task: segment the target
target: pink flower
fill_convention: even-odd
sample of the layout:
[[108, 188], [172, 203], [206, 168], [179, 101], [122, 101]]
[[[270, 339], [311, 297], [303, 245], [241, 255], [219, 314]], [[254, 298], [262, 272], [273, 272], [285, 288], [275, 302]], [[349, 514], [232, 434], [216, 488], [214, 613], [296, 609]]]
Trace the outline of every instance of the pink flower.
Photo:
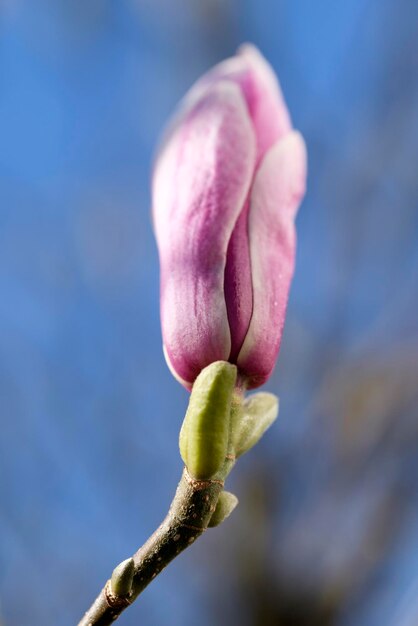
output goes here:
[[180, 382], [189, 388], [202, 369], [213, 361], [223, 360], [235, 363], [250, 389], [263, 384], [271, 374], [279, 351], [295, 257], [295, 237], [294, 218], [305, 191], [306, 171], [306, 149], [301, 135], [293, 130], [287, 109], [273, 70], [254, 46], [244, 45], [236, 56], [219, 64], [201, 78], [186, 95], [166, 135], [156, 160], [153, 178], [153, 214], [161, 267], [161, 313], [164, 349], [169, 368]]

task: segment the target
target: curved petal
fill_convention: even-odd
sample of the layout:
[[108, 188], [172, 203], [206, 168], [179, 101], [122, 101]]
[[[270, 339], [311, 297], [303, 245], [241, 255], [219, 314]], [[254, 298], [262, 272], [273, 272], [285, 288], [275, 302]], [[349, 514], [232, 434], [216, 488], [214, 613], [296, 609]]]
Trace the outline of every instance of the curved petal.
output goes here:
[[248, 83], [243, 86], [253, 123], [256, 131], [258, 150], [258, 161], [260, 161], [269, 149], [281, 138], [291, 130], [291, 120], [281, 89], [275, 74], [267, 61], [255, 46], [250, 44], [245, 44], [239, 48], [239, 57], [244, 60], [248, 68]]
[[214, 361], [228, 359], [231, 343], [224, 293], [224, 276], [228, 244], [235, 224], [243, 207], [251, 183], [255, 160], [255, 138], [242, 94], [237, 86], [227, 81], [221, 81], [207, 90], [172, 133], [157, 159], [153, 179], [153, 216], [160, 256], [161, 272], [161, 312], [164, 346], [172, 368], [183, 382], [192, 383], [203, 367]]
[[261, 161], [262, 157], [277, 141], [291, 130], [291, 122], [289, 113], [276, 76], [270, 65], [257, 48], [251, 44], [245, 44], [239, 48], [238, 54], [216, 65], [206, 73], [192, 86], [183, 99], [163, 138], [163, 142], [168, 141], [171, 135], [187, 116], [192, 108], [203, 98], [206, 91], [221, 81], [230, 81], [238, 85], [242, 92], [253, 124], [257, 142], [257, 162]]
[[294, 217], [305, 191], [306, 171], [306, 148], [300, 133], [291, 132], [267, 153], [255, 178], [251, 194], [251, 205], [249, 217], [249, 234], [251, 265], [253, 286], [253, 312], [249, 328], [237, 361], [240, 371], [249, 378], [249, 388], [254, 388], [264, 383], [269, 377], [273, 369], [280, 345], [291, 279], [293, 274], [296, 242], [294, 223]]
[[194, 98], [196, 93], [206, 85], [221, 80], [228, 79], [239, 85], [244, 95], [253, 124], [257, 140], [257, 161], [260, 161], [269, 148], [273, 146], [277, 141], [291, 130], [291, 120], [277, 79], [270, 65], [257, 48], [251, 44], [245, 44], [239, 48], [237, 55], [217, 65], [199, 80], [186, 97], [186, 101]]
[[231, 335], [231, 351], [228, 360], [235, 363], [248, 330], [252, 314], [253, 304], [253, 297], [248, 232], [249, 197], [248, 197], [236, 223], [228, 245], [227, 258], [225, 270], [224, 288], [228, 319]]

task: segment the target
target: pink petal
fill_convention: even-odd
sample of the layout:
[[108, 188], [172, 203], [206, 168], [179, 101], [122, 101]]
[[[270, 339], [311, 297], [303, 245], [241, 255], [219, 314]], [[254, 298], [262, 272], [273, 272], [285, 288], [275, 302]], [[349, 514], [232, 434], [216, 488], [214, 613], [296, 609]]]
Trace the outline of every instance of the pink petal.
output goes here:
[[254, 45], [247, 44], [240, 47], [239, 55], [245, 62], [248, 68], [248, 83], [243, 85], [252, 120], [256, 131], [258, 151], [258, 162], [265, 154], [277, 141], [291, 130], [291, 122], [289, 113], [276, 76], [268, 62]]
[[250, 388], [259, 386], [267, 380], [271, 373], [275, 363], [280, 345], [290, 285], [294, 267], [296, 241], [294, 223], [294, 217], [305, 191], [306, 171], [306, 150], [301, 134], [292, 132], [272, 147], [265, 157], [256, 175], [251, 194], [251, 205], [249, 217], [249, 234], [253, 287], [253, 312], [248, 332], [238, 357], [237, 363], [241, 371], [249, 378]]
[[234, 228], [228, 247], [224, 286], [225, 298], [231, 335], [231, 350], [229, 359], [233, 364], [236, 360], [248, 330], [252, 314], [253, 302], [251, 269], [248, 233], [249, 198], [248, 198]]
[[255, 138], [242, 94], [237, 86], [225, 80], [209, 88], [170, 133], [157, 159], [153, 180], [153, 215], [160, 256], [161, 272], [161, 311], [164, 345], [171, 367], [182, 381], [191, 384], [202, 368], [211, 362], [229, 357], [231, 342], [224, 293], [224, 276], [228, 244], [235, 224], [242, 209], [251, 183], [255, 159]]
[[254, 45], [247, 44], [240, 47], [236, 56], [221, 62], [199, 80], [186, 96], [186, 101], [193, 101], [197, 94], [208, 85], [220, 80], [231, 80], [239, 85], [244, 95], [253, 124], [257, 139], [257, 162], [261, 159], [270, 147], [291, 130], [291, 120], [276, 75], [267, 61]]

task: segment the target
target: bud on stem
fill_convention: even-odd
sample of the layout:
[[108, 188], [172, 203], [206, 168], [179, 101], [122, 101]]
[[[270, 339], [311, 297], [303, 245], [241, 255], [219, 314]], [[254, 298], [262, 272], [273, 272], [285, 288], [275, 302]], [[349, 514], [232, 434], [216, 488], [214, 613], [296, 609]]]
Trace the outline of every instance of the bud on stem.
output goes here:
[[216, 508], [209, 522], [208, 527], [212, 528], [217, 526], [221, 524], [232, 512], [236, 507], [238, 503], [238, 498], [233, 494], [227, 491], [223, 491], [220, 495], [217, 503]]
[[133, 558], [128, 558], [117, 566], [112, 573], [111, 582], [111, 589], [113, 594], [118, 597], [128, 596], [130, 594], [132, 586], [135, 569]]
[[233, 427], [231, 437], [231, 447], [237, 458], [252, 448], [261, 438], [267, 429], [270, 427], [277, 417], [279, 409], [279, 399], [273, 394], [265, 392], [259, 392], [248, 397], [242, 404]]

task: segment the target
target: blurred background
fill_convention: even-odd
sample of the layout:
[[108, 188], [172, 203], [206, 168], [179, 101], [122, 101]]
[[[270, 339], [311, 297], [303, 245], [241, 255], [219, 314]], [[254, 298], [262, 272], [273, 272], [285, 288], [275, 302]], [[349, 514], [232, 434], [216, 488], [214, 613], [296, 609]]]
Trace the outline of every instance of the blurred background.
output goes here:
[[163, 519], [182, 469], [176, 442], [188, 395], [169, 374], [162, 355], [159, 316], [158, 259], [150, 221], [149, 175], [156, 142], [177, 101], [202, 72], [229, 55], [245, 40], [257, 44], [278, 73], [296, 127], [305, 135], [309, 153], [309, 191], [298, 218], [299, 244], [297, 266], [279, 363], [266, 388], [281, 396], [279, 422], [234, 471], [228, 486], [240, 499], [240, 507], [222, 527], [209, 533], [161, 574], [120, 621], [121, 625], [366, 626], [414, 626], [418, 625], [418, 3], [414, 0], [113, 0], [1, 0], [0, 11], [0, 620], [1, 626], [75, 625], [117, 563], [132, 554]]

